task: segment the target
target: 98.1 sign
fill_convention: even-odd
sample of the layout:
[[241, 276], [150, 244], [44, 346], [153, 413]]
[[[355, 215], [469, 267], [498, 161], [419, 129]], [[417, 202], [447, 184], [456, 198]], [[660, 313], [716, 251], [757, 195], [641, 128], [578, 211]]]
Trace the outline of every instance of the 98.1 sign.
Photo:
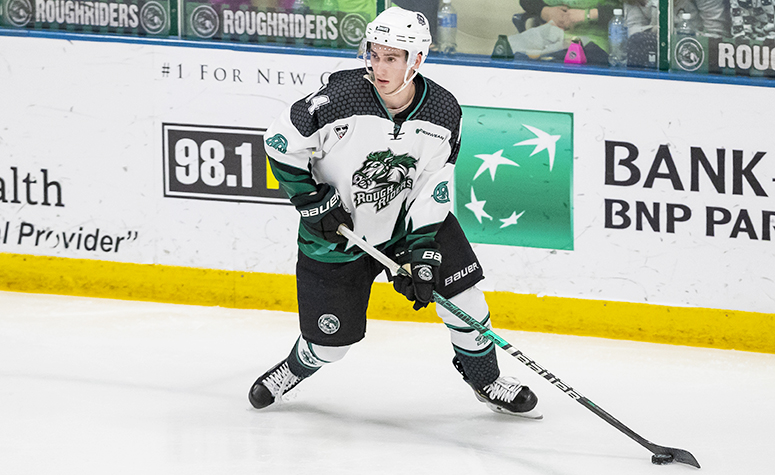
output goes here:
[[164, 196], [173, 197], [265, 203], [290, 204], [285, 193], [281, 190], [268, 165], [263, 144], [264, 129], [257, 129], [177, 124], [162, 124], [164, 147]]

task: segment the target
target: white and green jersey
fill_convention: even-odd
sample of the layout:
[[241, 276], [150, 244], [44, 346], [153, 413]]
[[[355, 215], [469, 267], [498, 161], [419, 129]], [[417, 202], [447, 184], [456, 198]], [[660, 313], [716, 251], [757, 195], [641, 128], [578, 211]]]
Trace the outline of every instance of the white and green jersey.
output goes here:
[[[374, 245], [382, 247], [396, 243], [408, 245], [422, 237], [433, 237], [451, 209], [450, 194], [454, 166], [459, 148], [461, 109], [453, 95], [432, 81], [419, 75], [415, 77], [416, 92], [414, 101], [406, 111], [392, 117], [371, 83], [365, 79], [366, 69], [339, 71], [331, 75], [328, 84], [315, 93], [295, 103], [274, 121], [265, 134], [265, 146], [273, 172], [287, 194], [291, 197], [315, 191], [319, 183], [327, 183], [337, 189], [353, 220], [355, 233]], [[317, 239], [300, 226], [299, 247], [308, 257], [325, 262], [345, 262], [355, 259], [362, 252], [348, 244], [336, 245]]]

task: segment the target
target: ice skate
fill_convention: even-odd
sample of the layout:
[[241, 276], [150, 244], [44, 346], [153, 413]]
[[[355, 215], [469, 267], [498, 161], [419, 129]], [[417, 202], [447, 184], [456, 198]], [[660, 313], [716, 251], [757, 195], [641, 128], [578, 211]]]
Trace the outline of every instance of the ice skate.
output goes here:
[[515, 377], [498, 377], [495, 381], [480, 389], [471, 384], [464, 371], [459, 359], [456, 356], [453, 360], [453, 364], [463, 377], [464, 381], [471, 386], [478, 400], [484, 403], [495, 412], [532, 419], [543, 419], [543, 414], [535, 408], [538, 402], [538, 398], [527, 386], [523, 386]]
[[276, 365], [256, 380], [249, 392], [248, 397], [250, 402], [255, 409], [262, 409], [270, 405], [279, 400], [299, 383], [302, 379], [293, 374], [290, 370], [286, 359]]

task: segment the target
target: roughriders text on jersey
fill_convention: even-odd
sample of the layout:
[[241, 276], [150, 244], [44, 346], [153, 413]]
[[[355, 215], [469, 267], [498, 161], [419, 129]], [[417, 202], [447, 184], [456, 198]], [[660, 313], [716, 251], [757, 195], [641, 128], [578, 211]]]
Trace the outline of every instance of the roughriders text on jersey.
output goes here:
[[405, 189], [411, 189], [413, 185], [413, 179], [408, 177], [409, 171], [415, 167], [417, 160], [407, 154], [396, 155], [389, 149], [384, 151], [370, 153], [361, 168], [354, 173], [352, 179], [352, 184], [368, 191], [359, 191], [354, 194], [354, 203], [356, 207], [362, 204], [373, 203], [377, 211], [383, 209]]

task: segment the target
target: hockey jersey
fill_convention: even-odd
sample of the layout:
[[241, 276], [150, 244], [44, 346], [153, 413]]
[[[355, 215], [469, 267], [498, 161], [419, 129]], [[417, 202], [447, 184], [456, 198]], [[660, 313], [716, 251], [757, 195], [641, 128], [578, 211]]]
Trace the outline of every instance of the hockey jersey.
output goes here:
[[[453, 95], [432, 81], [418, 74], [415, 78], [416, 97], [409, 109], [393, 117], [371, 83], [365, 77], [365, 68], [332, 73], [327, 85], [307, 97], [296, 102], [274, 121], [265, 134], [265, 147], [273, 173], [289, 197], [312, 192], [322, 183], [328, 183], [339, 191], [344, 208], [352, 215], [355, 233], [380, 249], [395, 244], [407, 247], [420, 237], [433, 237], [451, 209], [450, 192], [460, 139], [461, 109]], [[315, 237], [299, 226], [299, 247], [308, 257], [325, 262], [346, 262], [356, 259], [363, 252], [349, 243], [336, 245]]]

